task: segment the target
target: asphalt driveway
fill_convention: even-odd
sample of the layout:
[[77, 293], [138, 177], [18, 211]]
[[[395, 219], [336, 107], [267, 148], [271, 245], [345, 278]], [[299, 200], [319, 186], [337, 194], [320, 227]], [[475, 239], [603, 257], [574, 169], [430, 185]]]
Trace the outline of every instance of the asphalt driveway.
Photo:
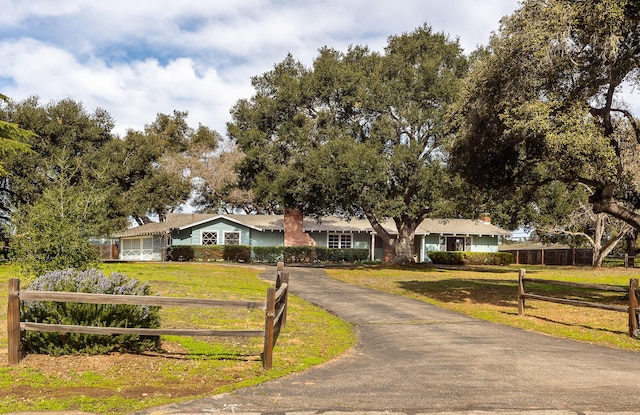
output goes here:
[[[421, 302], [328, 279], [321, 268], [289, 268], [292, 294], [303, 298], [354, 324], [358, 334], [358, 345], [342, 357], [313, 369], [234, 392], [189, 402], [136, 412], [140, 415], [210, 414], [214, 412], [304, 414], [351, 412], [358, 413], [465, 414], [585, 414], [640, 413], [640, 354], [559, 339], [474, 319]], [[271, 268], [264, 275], [272, 280], [276, 272]]]

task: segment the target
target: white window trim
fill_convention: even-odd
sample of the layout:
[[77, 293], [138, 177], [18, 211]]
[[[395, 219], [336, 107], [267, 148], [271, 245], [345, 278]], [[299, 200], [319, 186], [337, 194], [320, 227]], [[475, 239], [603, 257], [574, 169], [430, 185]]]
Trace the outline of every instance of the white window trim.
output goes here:
[[[351, 233], [328, 233], [327, 236], [327, 240], [326, 244], [327, 248], [332, 249], [352, 249], [354, 245], [353, 240], [353, 234]], [[338, 248], [329, 248], [329, 240], [331, 236], [337, 236], [338, 238]], [[343, 243], [342, 238], [344, 236], [348, 236], [350, 240], [349, 244], [349, 248], [347, 248], [343, 247]]]
[[441, 235], [439, 243], [440, 249], [442, 251], [448, 252], [447, 249], [447, 238], [460, 238], [464, 239], [464, 252], [471, 252], [473, 245], [473, 236], [451, 235]]
[[226, 241], [227, 237], [227, 234], [234, 233], [234, 234], [238, 234], [238, 245], [242, 245], [242, 232], [238, 231], [224, 231], [223, 234], [223, 244], [226, 245], [227, 245]]
[[216, 244], [214, 245], [219, 245], [220, 239], [219, 231], [203, 230], [200, 233], [200, 245], [204, 245], [203, 240], [203, 233], [215, 233], [216, 235]]

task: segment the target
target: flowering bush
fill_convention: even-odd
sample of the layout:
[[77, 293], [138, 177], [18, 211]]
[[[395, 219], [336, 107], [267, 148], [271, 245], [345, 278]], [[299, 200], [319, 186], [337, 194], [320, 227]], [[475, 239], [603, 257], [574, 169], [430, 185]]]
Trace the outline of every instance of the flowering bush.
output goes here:
[[[156, 328], [160, 326], [159, 307], [135, 305], [115, 305], [30, 301], [23, 301], [21, 312], [23, 321], [45, 323], [108, 327], [133, 327]], [[22, 344], [24, 352], [43, 353], [55, 355], [78, 353], [98, 354], [114, 351], [131, 351], [136, 352], [157, 348], [159, 336], [117, 335], [92, 335], [76, 333], [52, 333], [33, 331], [24, 331], [22, 337]], [[119, 273], [113, 273], [107, 277], [101, 271], [94, 269], [83, 271], [69, 269], [64, 271], [55, 271], [44, 274], [29, 285], [27, 289], [41, 291], [58, 291], [126, 295], [150, 295], [151, 291], [148, 285]]]

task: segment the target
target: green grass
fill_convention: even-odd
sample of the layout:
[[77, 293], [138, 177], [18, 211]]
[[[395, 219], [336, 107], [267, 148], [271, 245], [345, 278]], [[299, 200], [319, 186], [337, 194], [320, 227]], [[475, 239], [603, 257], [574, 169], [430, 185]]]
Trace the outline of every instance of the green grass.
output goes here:
[[[519, 266], [499, 267], [469, 267], [449, 268], [423, 267], [416, 266], [408, 268], [384, 267], [362, 267], [355, 269], [328, 269], [327, 273], [333, 278], [388, 292], [421, 300], [480, 319], [565, 338], [588, 342], [609, 347], [640, 351], [640, 341], [628, 336], [628, 315], [624, 313], [564, 305], [534, 300], [526, 300], [525, 316], [519, 316], [517, 310], [517, 279]], [[615, 285], [628, 287], [630, 278], [640, 278], [640, 269], [575, 267], [525, 266], [527, 276], [533, 278], [597, 284]], [[625, 306], [629, 304], [625, 293], [607, 292], [554, 286], [545, 284], [527, 284], [527, 292], [543, 295]]]
[[[118, 414], [193, 398], [225, 392], [303, 370], [341, 354], [355, 343], [355, 333], [350, 325], [298, 298], [290, 296], [287, 325], [280, 335], [274, 350], [273, 369], [264, 371], [260, 357], [263, 345], [263, 338], [220, 338], [167, 336], [162, 338], [164, 353], [148, 353], [136, 355], [118, 353], [106, 356], [69, 356], [53, 357], [29, 354], [19, 365], [7, 366], [6, 307], [0, 308], [0, 413], [28, 411], [78, 410], [106, 414]], [[262, 269], [210, 264], [114, 264], [103, 265], [105, 273], [118, 272], [148, 282], [156, 295], [236, 300], [265, 301], [267, 288], [272, 285], [257, 278]], [[225, 329], [264, 329], [264, 311], [257, 310], [215, 309], [174, 307], [161, 309], [162, 327]], [[7, 279], [19, 276], [16, 269], [6, 264], [0, 266], [0, 294], [7, 297]], [[29, 282], [23, 279], [20, 286], [24, 289]]]

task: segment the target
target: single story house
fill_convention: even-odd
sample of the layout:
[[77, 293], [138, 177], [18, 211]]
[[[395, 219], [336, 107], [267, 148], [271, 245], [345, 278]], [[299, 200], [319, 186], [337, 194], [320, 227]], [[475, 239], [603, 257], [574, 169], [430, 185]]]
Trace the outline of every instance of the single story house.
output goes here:
[[[161, 260], [163, 253], [168, 246], [189, 245], [232, 245], [265, 246], [290, 246], [313, 245], [324, 247], [348, 249], [353, 248], [368, 249], [373, 260], [382, 260], [384, 254], [381, 240], [366, 219], [354, 219], [347, 220], [335, 217], [324, 217], [320, 219], [304, 218], [299, 213], [286, 211], [285, 215], [205, 214], [169, 214], [165, 222], [147, 224], [132, 228], [115, 235], [118, 240], [119, 259], [140, 261], [151, 260]], [[452, 251], [497, 252], [500, 237], [507, 237], [511, 233], [491, 224], [488, 219], [469, 220], [465, 219], [426, 219], [416, 228], [414, 249], [416, 262], [430, 262], [427, 253], [431, 251]], [[389, 220], [382, 224], [391, 234], [398, 233], [393, 221]]]

